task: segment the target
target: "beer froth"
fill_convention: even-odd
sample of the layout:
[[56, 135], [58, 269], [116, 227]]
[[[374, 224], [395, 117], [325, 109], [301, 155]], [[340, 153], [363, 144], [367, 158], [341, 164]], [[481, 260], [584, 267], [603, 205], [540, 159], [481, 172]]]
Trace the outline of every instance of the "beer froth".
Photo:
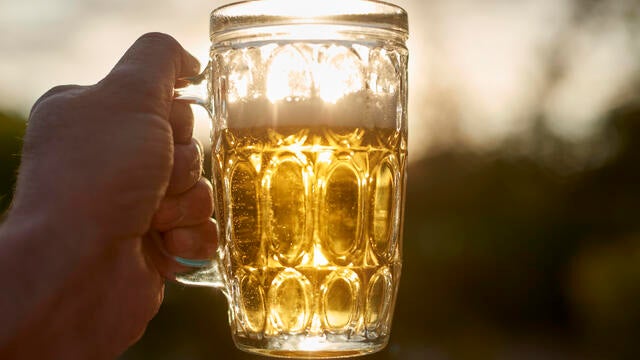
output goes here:
[[305, 126], [317, 126], [321, 125], [358, 127], [370, 129], [376, 128], [393, 129], [400, 129], [402, 120], [397, 105], [397, 97], [393, 95], [379, 96], [366, 91], [346, 95], [333, 103], [327, 102], [318, 97], [308, 98], [302, 98], [288, 97], [274, 102], [266, 98], [243, 99], [227, 103], [226, 128], [233, 128]]

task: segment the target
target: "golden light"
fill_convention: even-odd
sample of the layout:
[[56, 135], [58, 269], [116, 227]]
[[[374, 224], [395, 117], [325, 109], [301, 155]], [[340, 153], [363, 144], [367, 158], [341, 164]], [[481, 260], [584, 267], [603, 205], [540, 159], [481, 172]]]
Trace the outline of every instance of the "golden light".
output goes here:
[[344, 47], [338, 46], [332, 46], [325, 52], [326, 60], [318, 63], [314, 70], [314, 78], [318, 88], [319, 95], [325, 102], [334, 103], [345, 95], [359, 91], [365, 87], [362, 66], [360, 60], [355, 54]]
[[288, 99], [305, 99], [311, 97], [313, 82], [312, 76], [308, 69], [307, 60], [302, 52], [296, 47], [292, 45], [286, 45], [279, 50], [272, 56], [270, 65], [267, 74], [266, 87], [266, 97], [273, 103], [279, 100]]
[[[284, 47], [273, 54], [266, 74], [266, 96], [273, 103], [282, 100], [295, 101], [318, 97], [327, 103], [335, 103], [346, 95], [360, 91], [366, 87], [361, 63], [357, 55], [344, 46], [333, 45], [327, 48], [323, 48], [311, 45], [298, 45], [292, 44]], [[233, 79], [241, 82], [245, 79]]]
[[[229, 96], [229, 101], [236, 101], [245, 98], [249, 95], [249, 85], [252, 81], [252, 73], [249, 69], [245, 69], [245, 71], [235, 71], [230, 73], [229, 78], [229, 83], [233, 85], [233, 87], [229, 89], [228, 98]], [[240, 53], [242, 58], [240, 61], [236, 61], [236, 63], [248, 68], [251, 64], [250, 59], [247, 55], [245, 50]]]

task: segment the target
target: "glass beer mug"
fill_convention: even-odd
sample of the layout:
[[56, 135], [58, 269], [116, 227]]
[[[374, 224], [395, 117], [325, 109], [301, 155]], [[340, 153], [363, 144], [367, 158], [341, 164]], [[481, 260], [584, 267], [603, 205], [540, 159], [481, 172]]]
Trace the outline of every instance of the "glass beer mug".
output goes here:
[[[229, 300], [229, 320], [235, 343], [240, 349], [271, 356], [320, 358], [354, 356], [378, 351], [387, 344], [401, 269], [401, 241], [407, 161], [407, 14], [403, 9], [387, 3], [364, 0], [287, 1], [265, 0], [235, 3], [214, 10], [211, 15], [211, 61], [198, 80], [207, 79], [208, 98], [196, 100], [210, 110], [212, 117], [212, 168], [216, 217], [219, 227], [218, 258], [191, 273], [178, 276], [180, 283], [221, 288]], [[186, 265], [197, 266], [199, 262], [180, 259]], [[178, 89], [178, 99], [192, 99]]]

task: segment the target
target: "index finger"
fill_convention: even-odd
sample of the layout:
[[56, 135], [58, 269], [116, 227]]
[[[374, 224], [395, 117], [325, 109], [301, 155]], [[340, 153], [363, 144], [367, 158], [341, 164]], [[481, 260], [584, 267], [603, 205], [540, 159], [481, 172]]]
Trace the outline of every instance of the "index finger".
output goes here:
[[169, 73], [173, 73], [173, 79], [195, 76], [199, 73], [200, 66], [199, 61], [183, 48], [178, 41], [169, 35], [157, 32], [153, 32], [142, 35], [125, 53], [113, 69], [115, 70], [126, 65], [141, 66], [150, 69], [160, 71], [164, 74]]
[[[190, 54], [171, 36], [161, 33], [149, 33], [140, 37], [126, 52], [107, 76], [98, 84], [120, 100], [120, 104], [128, 104], [137, 110], [155, 112], [166, 118], [169, 114], [177, 79], [198, 75], [200, 65], [197, 59]], [[140, 109], [141, 105], [146, 108]]]

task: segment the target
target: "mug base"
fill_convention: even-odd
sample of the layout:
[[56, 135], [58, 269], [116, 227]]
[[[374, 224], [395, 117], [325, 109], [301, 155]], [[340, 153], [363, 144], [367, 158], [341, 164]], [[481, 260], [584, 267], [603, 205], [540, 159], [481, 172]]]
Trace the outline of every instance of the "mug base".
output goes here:
[[234, 338], [237, 347], [246, 352], [274, 357], [287, 358], [321, 359], [334, 358], [347, 358], [369, 354], [380, 351], [386, 346], [388, 339], [386, 336], [375, 339], [355, 338], [342, 335], [315, 336], [305, 335], [281, 335], [277, 336], [266, 337], [262, 339], [254, 339], [238, 336]]

